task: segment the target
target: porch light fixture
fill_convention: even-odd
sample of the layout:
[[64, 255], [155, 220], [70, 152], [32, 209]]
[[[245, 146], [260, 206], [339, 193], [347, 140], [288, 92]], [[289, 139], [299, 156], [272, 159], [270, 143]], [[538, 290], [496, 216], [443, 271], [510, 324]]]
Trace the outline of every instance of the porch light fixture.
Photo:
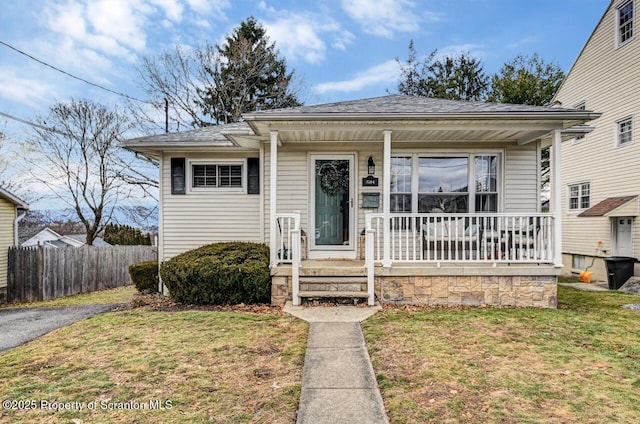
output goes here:
[[374, 160], [372, 156], [369, 156], [368, 161], [368, 174], [371, 175], [375, 174], [375, 165]]

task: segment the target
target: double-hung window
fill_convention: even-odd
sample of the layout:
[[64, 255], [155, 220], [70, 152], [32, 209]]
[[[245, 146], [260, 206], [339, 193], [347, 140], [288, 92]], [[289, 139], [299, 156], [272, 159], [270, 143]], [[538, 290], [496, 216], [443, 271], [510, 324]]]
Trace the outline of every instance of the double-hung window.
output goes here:
[[634, 10], [634, 1], [628, 1], [617, 8], [616, 12], [617, 44], [618, 46], [622, 45], [631, 40], [633, 36]]
[[426, 154], [412, 154], [414, 155], [395, 156], [391, 157], [391, 212], [440, 213], [498, 212], [499, 186], [498, 180], [500, 156], [496, 154], [479, 154], [438, 156]]
[[582, 183], [578, 184], [569, 185], [569, 210], [579, 210], [586, 209], [590, 207], [590, 183]]
[[390, 208], [391, 212], [412, 212], [412, 156], [398, 156], [391, 158], [391, 201]]
[[192, 163], [191, 167], [192, 177], [192, 188], [242, 188], [243, 184], [243, 172], [241, 164], [206, 164]]
[[629, 117], [616, 122], [616, 138], [617, 146], [623, 146], [631, 144], [633, 141], [633, 118]]

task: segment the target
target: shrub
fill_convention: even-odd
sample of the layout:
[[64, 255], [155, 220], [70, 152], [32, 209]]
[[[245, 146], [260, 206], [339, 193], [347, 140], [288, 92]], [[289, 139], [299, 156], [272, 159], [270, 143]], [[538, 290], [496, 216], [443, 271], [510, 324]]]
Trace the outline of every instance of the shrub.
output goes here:
[[177, 256], [162, 264], [160, 274], [172, 298], [176, 301], [188, 304], [218, 304], [263, 303], [269, 301], [270, 293], [269, 248], [262, 244], [238, 242], [209, 244]]
[[154, 293], [158, 291], [158, 260], [149, 261], [133, 264], [129, 266], [129, 273], [134, 284], [137, 290], [142, 293]]

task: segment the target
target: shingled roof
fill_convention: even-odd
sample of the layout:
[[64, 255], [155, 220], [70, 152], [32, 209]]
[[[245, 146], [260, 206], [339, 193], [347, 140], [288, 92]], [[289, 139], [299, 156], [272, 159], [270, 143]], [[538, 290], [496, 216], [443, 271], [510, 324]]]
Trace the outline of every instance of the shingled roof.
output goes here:
[[150, 141], [164, 143], [178, 143], [187, 142], [195, 144], [200, 143], [206, 144], [209, 146], [214, 145], [222, 147], [234, 145], [225, 134], [234, 133], [232, 134], [244, 133], [253, 135], [253, 132], [245, 122], [238, 122], [229, 124], [219, 125], [215, 125], [186, 131], [145, 136], [127, 140], [125, 144], [129, 147], [143, 144]]
[[280, 114], [333, 113], [378, 113], [382, 114], [407, 113], [479, 113], [501, 112], [512, 113], [523, 112], [527, 113], [536, 112], [575, 112], [577, 109], [553, 108], [549, 107], [474, 101], [462, 101], [403, 95], [390, 95], [380, 97], [307, 106], [301, 106], [252, 112], [244, 116], [266, 116]]
[[586, 210], [578, 215], [580, 217], [599, 217], [604, 216], [607, 214], [624, 205], [630, 201], [635, 199], [638, 196], [623, 196], [621, 197], [614, 197], [608, 198], [602, 201], [590, 208]]

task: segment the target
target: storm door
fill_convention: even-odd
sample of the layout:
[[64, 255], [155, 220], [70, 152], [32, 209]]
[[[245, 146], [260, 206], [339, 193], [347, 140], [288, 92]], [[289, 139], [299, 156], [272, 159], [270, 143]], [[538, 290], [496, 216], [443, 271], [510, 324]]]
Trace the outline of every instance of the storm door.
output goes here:
[[310, 249], [315, 250], [341, 251], [354, 249], [354, 169], [354, 155], [311, 155], [311, 211], [310, 222], [312, 230]]

